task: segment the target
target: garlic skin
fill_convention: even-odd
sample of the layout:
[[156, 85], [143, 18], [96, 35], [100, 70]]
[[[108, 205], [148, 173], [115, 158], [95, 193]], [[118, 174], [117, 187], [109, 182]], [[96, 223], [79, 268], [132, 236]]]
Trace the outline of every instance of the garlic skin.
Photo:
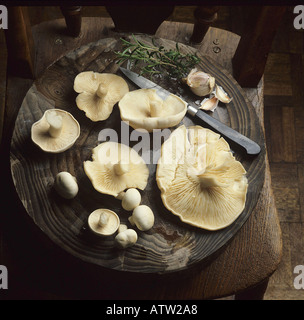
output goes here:
[[183, 79], [187, 84], [195, 95], [200, 96], [200, 97], [208, 95], [212, 92], [215, 85], [215, 78], [208, 74], [202, 71], [198, 71], [196, 67], [190, 71], [190, 72], [187, 77], [188, 78]]

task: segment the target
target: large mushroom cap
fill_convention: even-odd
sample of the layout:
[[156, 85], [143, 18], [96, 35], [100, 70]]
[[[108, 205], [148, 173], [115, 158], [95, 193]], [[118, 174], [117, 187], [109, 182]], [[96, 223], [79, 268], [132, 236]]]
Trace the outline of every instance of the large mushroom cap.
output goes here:
[[106, 73], [99, 73], [91, 71], [86, 71], [77, 75], [74, 81], [74, 90], [79, 94], [76, 99], [76, 103], [79, 109], [84, 111], [87, 117], [94, 121], [99, 121], [107, 119], [112, 112], [114, 106], [129, 90], [127, 83], [123, 78], [114, 74]]
[[59, 153], [64, 151], [72, 147], [75, 142], [80, 134], [80, 126], [78, 122], [69, 112], [59, 109], [50, 109], [46, 110], [42, 118], [38, 121], [33, 124], [31, 130], [31, 137], [33, 142], [40, 147], [43, 151], [51, 153]]
[[181, 126], [175, 130], [162, 146], [161, 155], [158, 163], [156, 175], [157, 183], [161, 191], [161, 197], [166, 208], [179, 217], [184, 222], [197, 227], [210, 230], [216, 230], [224, 228], [231, 224], [241, 213], [244, 209], [248, 184], [245, 170], [241, 163], [234, 158], [226, 141], [217, 134], [208, 129], [197, 126], [191, 127], [187, 130], [185, 126]]
[[187, 103], [177, 96], [172, 94], [168, 96], [164, 101], [157, 94], [155, 89], [137, 89], [139, 90], [132, 91], [126, 94], [119, 102], [120, 114], [123, 121], [129, 122], [130, 126], [136, 129], [144, 129], [150, 132], [154, 129], [161, 129], [171, 127], [178, 125], [185, 115], [187, 108]]
[[129, 188], [137, 188], [142, 190], [146, 187], [149, 175], [149, 171], [147, 165], [138, 153], [133, 149], [125, 145], [114, 142], [104, 142], [93, 149], [92, 156], [93, 161], [84, 161], [84, 169], [86, 174], [92, 182], [94, 188], [99, 192], [111, 195], [117, 197], [119, 193]]

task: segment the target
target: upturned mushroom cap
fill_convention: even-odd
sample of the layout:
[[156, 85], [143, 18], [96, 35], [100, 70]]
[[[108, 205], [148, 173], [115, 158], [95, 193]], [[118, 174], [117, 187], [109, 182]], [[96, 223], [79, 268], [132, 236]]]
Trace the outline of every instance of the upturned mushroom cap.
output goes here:
[[234, 222], [244, 209], [248, 184], [245, 170], [241, 163], [234, 158], [226, 141], [217, 134], [208, 129], [197, 126], [191, 127], [187, 130], [184, 125], [175, 130], [162, 146], [161, 155], [157, 167], [156, 178], [158, 186], [161, 191], [161, 198], [166, 208], [179, 217], [184, 222], [197, 227], [210, 230], [216, 230], [224, 228]]
[[187, 103], [177, 96], [172, 94], [170, 95], [164, 100], [159, 97], [154, 89], [137, 89], [139, 90], [132, 91], [126, 94], [119, 102], [120, 114], [123, 121], [129, 122], [130, 126], [135, 129], [144, 129], [150, 132], [154, 129], [161, 129], [171, 127], [178, 125], [185, 115], [187, 108]]
[[129, 90], [127, 83], [123, 78], [114, 74], [106, 73], [99, 73], [91, 71], [86, 71], [77, 75], [74, 81], [74, 90], [79, 94], [76, 99], [76, 103], [79, 109], [85, 112], [86, 116], [93, 121], [99, 121], [107, 119], [112, 112], [114, 106]]
[[93, 186], [98, 192], [108, 194], [117, 197], [119, 193], [120, 193], [126, 189], [133, 188], [137, 188], [142, 190], [146, 187], [149, 175], [149, 171], [147, 165], [138, 153], [133, 149], [123, 144], [112, 142], [103, 142], [92, 150], [92, 161], [84, 161], [84, 169], [86, 174], [92, 182]]
[[59, 153], [64, 151], [72, 147], [75, 142], [80, 134], [80, 126], [78, 122], [69, 112], [59, 109], [50, 109], [46, 111], [41, 119], [33, 124], [31, 130], [31, 137], [33, 142], [40, 147], [43, 151], [51, 153]]
[[88, 218], [88, 225], [93, 232], [98, 235], [103, 236], [109, 236], [113, 234], [117, 231], [120, 224], [120, 220], [118, 216], [114, 211], [107, 209], [97, 209], [90, 214]]

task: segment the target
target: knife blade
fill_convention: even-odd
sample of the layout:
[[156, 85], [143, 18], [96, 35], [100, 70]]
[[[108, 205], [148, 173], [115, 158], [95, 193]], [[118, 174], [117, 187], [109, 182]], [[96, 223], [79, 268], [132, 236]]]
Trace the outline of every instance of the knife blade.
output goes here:
[[[257, 143], [243, 135], [235, 130], [212, 117], [202, 110], [197, 108], [192, 103], [188, 103], [187, 110], [188, 114], [195, 118], [199, 119], [224, 137], [227, 138], [235, 143], [246, 151], [248, 155], [256, 155], [260, 153], [261, 149]], [[162, 99], [165, 99], [172, 93], [148, 79], [134, 72], [124, 68], [120, 67], [121, 72], [130, 80], [140, 88], [155, 89], [157, 93]]]

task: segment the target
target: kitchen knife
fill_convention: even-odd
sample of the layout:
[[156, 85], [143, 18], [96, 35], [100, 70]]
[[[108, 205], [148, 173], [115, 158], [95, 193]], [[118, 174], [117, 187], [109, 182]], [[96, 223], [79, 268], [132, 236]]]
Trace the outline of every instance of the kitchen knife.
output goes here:
[[[188, 114], [192, 116], [201, 120], [220, 134], [245, 149], [248, 155], [256, 155], [260, 153], [261, 149], [259, 145], [245, 136], [243, 135], [214, 118], [210, 116], [202, 110], [197, 108], [190, 103], [186, 102], [188, 103], [187, 110]], [[166, 99], [171, 93], [165, 89], [146, 78], [136, 73], [124, 68], [120, 67], [120, 69], [124, 75], [140, 88], [155, 89], [157, 93], [162, 99]]]

